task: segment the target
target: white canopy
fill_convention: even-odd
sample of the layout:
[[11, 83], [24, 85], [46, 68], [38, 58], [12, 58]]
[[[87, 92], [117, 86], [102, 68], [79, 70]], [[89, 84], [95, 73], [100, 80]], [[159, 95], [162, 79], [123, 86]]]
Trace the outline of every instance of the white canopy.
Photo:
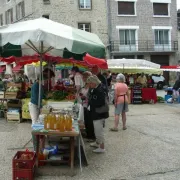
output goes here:
[[[28, 42], [28, 43], [32, 48], [33, 49], [39, 49], [39, 42], [43, 42], [44, 44], [48, 44], [48, 48], [50, 46], [54, 49], [62, 49], [66, 48], [70, 51], [77, 54], [82, 54], [86, 52], [92, 55], [92, 56], [99, 57], [94, 55], [97, 55], [95, 54], [105, 55], [105, 46], [96, 34], [91, 33], [84, 31], [62, 24], [53, 21], [45, 18], [40, 18], [38, 19], [25, 21], [12, 24], [0, 27], [0, 46], [4, 46], [8, 43], [10, 43], [14, 45], [23, 45]], [[30, 43], [27, 41], [31, 41]], [[37, 45], [35, 44], [38, 43]]]
[[134, 69], [132, 68], [137, 69], [147, 68], [150, 69], [148, 68], [160, 69], [160, 65], [158, 64], [153, 63], [149, 61], [142, 59], [111, 59], [107, 60], [109, 70], [110, 69]]

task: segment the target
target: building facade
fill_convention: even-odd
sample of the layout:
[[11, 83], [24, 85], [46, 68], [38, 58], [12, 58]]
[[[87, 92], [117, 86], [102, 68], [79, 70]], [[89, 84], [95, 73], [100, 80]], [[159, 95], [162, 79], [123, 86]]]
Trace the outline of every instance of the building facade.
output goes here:
[[[132, 58], [145, 59], [157, 63], [161, 65], [167, 65], [176, 64], [177, 62], [176, 52], [178, 51], [177, 30], [177, 13], [176, 0], [109, 0], [109, 13], [108, 11], [109, 19], [110, 48], [111, 58]], [[167, 72], [165, 74], [167, 82], [169, 78]]]
[[84, 30], [94, 33], [98, 35], [106, 46], [108, 41], [107, 26], [107, 17], [106, 4], [106, 0], [0, 0], [0, 25], [12, 23], [23, 20], [33, 19], [41, 17], [44, 17], [60, 23]]

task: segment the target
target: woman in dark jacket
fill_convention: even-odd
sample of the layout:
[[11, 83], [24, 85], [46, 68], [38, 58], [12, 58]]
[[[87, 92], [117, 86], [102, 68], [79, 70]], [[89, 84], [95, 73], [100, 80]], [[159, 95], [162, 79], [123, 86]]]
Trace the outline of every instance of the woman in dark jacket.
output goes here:
[[87, 83], [90, 89], [88, 100], [88, 108], [90, 111], [91, 118], [93, 121], [95, 134], [96, 138], [96, 142], [91, 144], [90, 146], [92, 147], [96, 147], [98, 149], [93, 150], [93, 152], [98, 153], [103, 153], [105, 152], [104, 145], [104, 127], [103, 129], [105, 118], [106, 120], [109, 116], [109, 110], [106, 99], [107, 98], [106, 93], [100, 81], [97, 76], [93, 75], [94, 76], [90, 76], [87, 80]]

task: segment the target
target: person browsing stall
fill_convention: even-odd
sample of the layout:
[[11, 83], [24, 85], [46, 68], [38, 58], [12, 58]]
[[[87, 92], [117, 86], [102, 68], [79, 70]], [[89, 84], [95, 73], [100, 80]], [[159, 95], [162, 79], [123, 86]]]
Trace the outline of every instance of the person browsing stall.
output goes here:
[[95, 75], [93, 75], [88, 78], [86, 82], [91, 90], [90, 90], [88, 98], [88, 108], [90, 112], [91, 119], [93, 120], [94, 128], [95, 133], [96, 141], [95, 143], [91, 143], [90, 146], [93, 147], [98, 148], [92, 151], [95, 153], [103, 153], [105, 152], [104, 141], [105, 143], [104, 132], [104, 127], [103, 129], [105, 118], [106, 120], [109, 116], [109, 108], [107, 104], [106, 97], [107, 99], [106, 93], [99, 78]]
[[120, 114], [122, 116], [123, 130], [125, 130], [127, 129], [126, 124], [126, 112], [128, 112], [128, 104], [129, 96], [128, 87], [125, 83], [125, 76], [122, 74], [118, 74], [116, 78], [117, 83], [115, 85], [115, 97], [114, 99], [115, 113], [114, 127], [109, 129], [111, 130], [109, 131], [118, 131], [119, 119]]

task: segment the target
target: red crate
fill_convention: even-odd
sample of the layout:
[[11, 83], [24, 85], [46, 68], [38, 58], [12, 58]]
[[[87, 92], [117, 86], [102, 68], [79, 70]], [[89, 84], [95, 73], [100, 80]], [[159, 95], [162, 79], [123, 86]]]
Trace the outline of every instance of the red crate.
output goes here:
[[35, 165], [31, 170], [27, 169], [13, 169], [13, 179], [11, 180], [34, 180], [35, 169]]
[[[36, 160], [36, 153], [32, 152], [20, 151], [18, 151], [14, 157], [12, 161], [12, 166], [13, 170], [17, 169], [21, 169], [32, 170], [35, 164]], [[20, 158], [22, 154], [29, 155], [33, 156], [32, 157], [32, 159], [28, 160], [23, 160], [18, 158]]]

